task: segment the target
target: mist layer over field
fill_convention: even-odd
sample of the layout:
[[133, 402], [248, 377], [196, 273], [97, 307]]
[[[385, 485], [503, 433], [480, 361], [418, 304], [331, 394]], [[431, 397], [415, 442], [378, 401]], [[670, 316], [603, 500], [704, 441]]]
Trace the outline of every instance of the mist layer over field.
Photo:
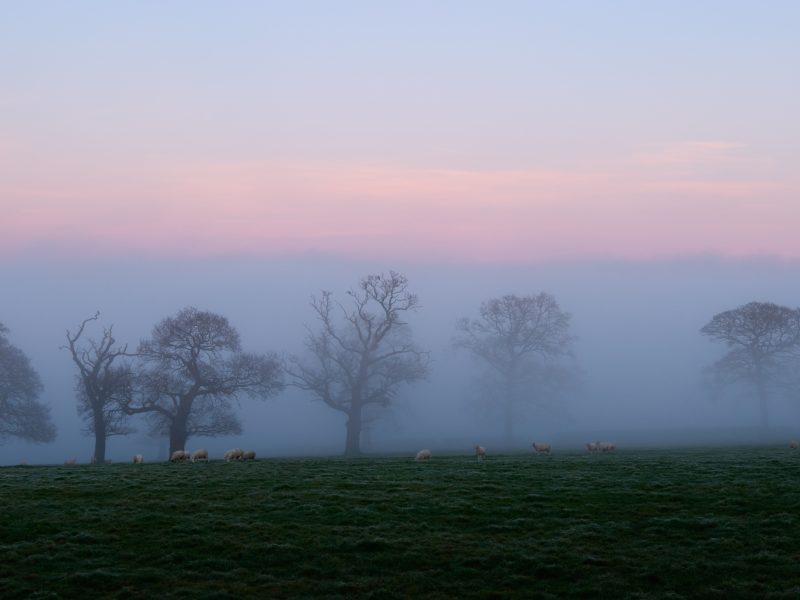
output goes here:
[[[593, 439], [608, 439], [624, 446], [781, 441], [800, 435], [800, 399], [787, 395], [772, 398], [769, 431], [756, 431], [757, 409], [751, 390], [741, 386], [713, 396], [701, 384], [701, 371], [725, 351], [697, 332], [714, 314], [754, 300], [797, 306], [800, 294], [797, 264], [770, 260], [722, 260], [714, 258], [642, 263], [556, 263], [535, 265], [391, 264], [334, 260], [318, 256], [305, 259], [231, 259], [158, 262], [154, 261], [22, 262], [0, 265], [4, 293], [0, 299], [0, 319], [10, 330], [9, 339], [29, 356], [46, 387], [41, 399], [50, 406], [59, 433], [55, 443], [38, 446], [10, 439], [0, 449], [0, 463], [60, 463], [66, 458], [89, 461], [93, 438], [82, 435], [73, 392], [75, 369], [64, 349], [65, 333], [99, 310], [101, 324], [113, 324], [117, 340], [135, 348], [158, 321], [187, 306], [221, 313], [240, 331], [244, 350], [302, 355], [307, 328], [317, 326], [308, 300], [325, 288], [341, 300], [363, 275], [397, 270], [408, 276], [410, 289], [419, 295], [421, 308], [409, 318], [415, 340], [432, 354], [429, 379], [404, 388], [393, 407], [379, 412], [361, 440], [367, 453], [414, 452], [423, 446], [439, 451], [469, 451], [477, 442], [491, 449], [523, 450], [534, 440], [551, 442], [556, 447], [574, 447]], [[582, 370], [580, 385], [562, 397], [519, 406], [515, 418], [515, 435], [510, 445], [502, 438], [502, 415], [487, 402], [475, 380], [481, 365], [452, 343], [458, 318], [476, 316], [480, 302], [505, 294], [531, 294], [548, 291], [572, 317], [575, 363]], [[259, 455], [324, 455], [341, 453], [344, 441], [344, 417], [300, 390], [289, 388], [267, 401], [242, 400], [240, 411], [245, 431], [236, 438], [190, 439], [189, 448], [206, 446], [214, 457], [233, 445], [255, 449]], [[146, 423], [135, 421], [137, 433], [109, 439], [108, 457], [128, 461], [133, 453], [142, 452], [148, 460], [166, 457], [166, 440], [148, 435]]]

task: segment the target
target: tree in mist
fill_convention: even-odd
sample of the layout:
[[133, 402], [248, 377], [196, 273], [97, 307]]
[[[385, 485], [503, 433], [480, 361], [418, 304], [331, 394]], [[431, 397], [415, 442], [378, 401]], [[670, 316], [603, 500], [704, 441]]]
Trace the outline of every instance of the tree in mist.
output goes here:
[[278, 359], [272, 354], [259, 355], [241, 351], [239, 334], [222, 315], [186, 307], [175, 316], [164, 319], [154, 327], [151, 339], [141, 342], [137, 352], [143, 363], [137, 378], [137, 391], [133, 399], [123, 406], [127, 414], [146, 414], [154, 430], [170, 436], [170, 453], [186, 448], [187, 438], [197, 436], [209, 437], [241, 433], [241, 426], [233, 405], [243, 395], [260, 399], [272, 396], [282, 389], [282, 373]]
[[361, 450], [361, 436], [367, 409], [371, 407], [389, 407], [402, 385], [425, 378], [428, 369], [429, 355], [414, 344], [405, 317], [419, 306], [417, 296], [409, 292], [406, 276], [391, 271], [389, 275], [369, 275], [361, 280], [357, 289], [348, 292], [349, 299], [345, 304], [334, 302], [331, 291], [323, 291], [320, 297], [313, 298], [311, 304], [321, 327], [317, 332], [310, 331], [306, 341], [308, 357], [291, 359], [289, 368], [295, 386], [308, 391], [331, 408], [347, 415], [345, 455], [358, 455]]
[[50, 418], [49, 408], [37, 400], [43, 389], [39, 375], [31, 366], [28, 358], [21, 350], [10, 343], [7, 338], [8, 329], [0, 323], [0, 442], [11, 436], [34, 442], [52, 442], [57, 434]]
[[715, 383], [723, 385], [743, 381], [753, 386], [759, 406], [759, 421], [762, 428], [768, 426], [768, 406], [772, 388], [781, 381], [788, 366], [787, 362], [800, 348], [800, 309], [793, 309], [771, 303], [751, 302], [740, 307], [717, 314], [699, 331], [704, 335], [709, 336], [712, 340], [725, 343], [729, 350], [722, 358], [709, 367], [707, 371]]
[[557, 395], [575, 381], [577, 370], [569, 364], [564, 364], [563, 359], [571, 357], [571, 346], [574, 339], [569, 330], [571, 316], [562, 310], [553, 296], [546, 293], [524, 296], [508, 295], [483, 302], [480, 306], [478, 319], [462, 318], [457, 324], [456, 346], [467, 349], [488, 367], [484, 381], [492, 402], [499, 404], [504, 416], [504, 435], [507, 443], [512, 443], [515, 406], [524, 402], [541, 405], [548, 403], [550, 396]]
[[102, 465], [105, 460], [107, 439], [112, 436], [129, 434], [134, 430], [128, 426], [128, 416], [122, 408], [130, 399], [132, 393], [133, 373], [129, 363], [120, 364], [120, 359], [130, 356], [127, 352], [127, 345], [115, 347], [116, 341], [113, 335], [113, 326], [104, 329], [100, 339], [87, 339], [82, 346], [81, 341], [88, 323], [98, 320], [100, 312], [84, 320], [74, 335], [67, 329], [66, 336], [68, 345], [61, 347], [69, 351], [72, 360], [78, 370], [76, 389], [78, 413], [87, 425], [84, 431], [87, 435], [95, 435], [94, 460]]

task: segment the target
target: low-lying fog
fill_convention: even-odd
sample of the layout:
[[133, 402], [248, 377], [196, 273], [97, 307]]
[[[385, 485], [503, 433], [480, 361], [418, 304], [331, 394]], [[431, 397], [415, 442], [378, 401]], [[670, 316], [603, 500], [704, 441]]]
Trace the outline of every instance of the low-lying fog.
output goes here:
[[[135, 348], [141, 338], [149, 337], [154, 324], [188, 305], [222, 314], [239, 330], [245, 351], [301, 354], [307, 326], [317, 328], [308, 299], [324, 288], [341, 297], [365, 274], [396, 270], [406, 275], [422, 306], [410, 319], [417, 344], [431, 351], [431, 371], [428, 380], [404, 388], [400, 398], [363, 436], [363, 448], [370, 453], [414, 452], [420, 448], [470, 453], [477, 442], [492, 450], [504, 447], [502, 413], [485, 409], [475, 391], [476, 361], [452, 345], [457, 319], [477, 316], [480, 302], [503, 294], [551, 293], [572, 317], [576, 361], [584, 373], [581, 388], [566, 395], [558, 408], [544, 411], [530, 405], [516, 414], [514, 449], [525, 450], [533, 440], [552, 442], [555, 451], [600, 438], [616, 442], [618, 446], [781, 441], [800, 435], [800, 397], [773, 397], [770, 407], [770, 432], [758, 432], [758, 405], [749, 389], [731, 389], [713, 401], [701, 384], [701, 371], [725, 351], [697, 331], [717, 313], [754, 300], [800, 306], [799, 265], [769, 260], [727, 261], [711, 259], [642, 263], [554, 264], [531, 266], [434, 266], [358, 263], [311, 258], [303, 260], [130, 261], [78, 264], [1, 264], [0, 321], [10, 329], [9, 340], [27, 354], [45, 385], [41, 400], [49, 405], [59, 435], [54, 443], [37, 445], [9, 439], [0, 448], [0, 464], [59, 463], [70, 457], [87, 463], [93, 451], [93, 438], [81, 434], [74, 390], [75, 368], [63, 346], [67, 327], [74, 331], [82, 320], [101, 310], [100, 324], [113, 324], [117, 340]], [[278, 396], [264, 401], [242, 399], [240, 412], [245, 432], [236, 438], [190, 439], [188, 449], [206, 447], [218, 459], [229, 446], [253, 449], [261, 456], [341, 454], [345, 442], [344, 416], [291, 387]], [[148, 435], [146, 423], [139, 421], [136, 434], [109, 438], [107, 457], [124, 462], [140, 451], [147, 460], [166, 459], [167, 441]]]

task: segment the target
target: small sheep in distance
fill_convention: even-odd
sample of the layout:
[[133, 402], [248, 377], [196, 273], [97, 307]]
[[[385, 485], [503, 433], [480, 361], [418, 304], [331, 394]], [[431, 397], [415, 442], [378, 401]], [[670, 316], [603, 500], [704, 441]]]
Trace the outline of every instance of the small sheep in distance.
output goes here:
[[76, 463], [76, 459], [74, 458], [70, 458], [72, 459], [67, 459], [64, 461], [64, 465], [67, 466], [75, 465]]
[[420, 461], [426, 460], [426, 461], [431, 459], [432, 455], [431, 451], [427, 449], [424, 449], [419, 451], [416, 455], [415, 460]]
[[241, 460], [255, 460], [256, 456], [256, 455], [255, 451], [250, 450], [248, 451], [244, 451], [242, 455]]
[[208, 453], [206, 449], [199, 449], [192, 452], [190, 456], [190, 459], [193, 463], [199, 460], [204, 460], [207, 462], [209, 458]]
[[184, 462], [190, 458], [189, 453], [183, 450], [175, 450], [171, 456], [170, 461], [174, 463], [179, 462]]
[[476, 445], [475, 448], [475, 453], [478, 460], [483, 460], [485, 457], [486, 453], [486, 449], [480, 445]]
[[534, 442], [531, 446], [537, 453], [550, 453], [551, 449], [551, 445], [546, 443], [538, 443]]
[[133, 458], [133, 464], [143, 464], [144, 460], [143, 455], [141, 454], [135, 454]]
[[227, 450], [224, 455], [224, 461], [229, 462], [232, 460], [237, 460], [241, 461], [244, 453], [242, 449], [238, 448]]

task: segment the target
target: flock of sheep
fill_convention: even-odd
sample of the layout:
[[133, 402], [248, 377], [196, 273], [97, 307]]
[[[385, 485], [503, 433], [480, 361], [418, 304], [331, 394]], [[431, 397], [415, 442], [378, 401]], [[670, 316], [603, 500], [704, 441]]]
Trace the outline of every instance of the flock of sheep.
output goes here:
[[[542, 453], [549, 454], [551, 451], [551, 445], [547, 443], [539, 443], [535, 442], [530, 445], [536, 453]], [[430, 460], [432, 457], [432, 452], [427, 449], [422, 449], [416, 455], [415, 460], [419, 461]], [[486, 456], [486, 449], [479, 444], [475, 446], [475, 454], [478, 460], [484, 460]], [[603, 447], [608, 448], [604, 451], [612, 451], [616, 449], [615, 444], [602, 443]], [[592, 447], [602, 444], [598, 442], [596, 443], [591, 443]], [[590, 444], [586, 444], [591, 453], [595, 451], [589, 448]]]
[[[181, 450], [174, 451], [169, 461], [175, 463], [184, 462], [209, 461], [209, 455], [207, 449], [198, 449], [191, 453]], [[256, 456], [255, 450], [244, 451], [238, 447], [225, 452], [223, 458], [226, 462], [237, 461], [255, 460]], [[585, 443], [585, 447], [589, 453], [607, 453], [616, 451], [616, 444], [598, 441]], [[530, 445], [536, 453], [548, 455], [551, 451], [551, 445], [547, 443], [539, 443], [535, 442]], [[426, 448], [416, 454], [415, 461], [426, 461], [432, 458], [432, 452]], [[486, 456], [486, 449], [480, 445], [475, 445], [475, 454], [478, 460], [484, 460]], [[144, 464], [144, 458], [142, 454], [136, 454], [133, 458], [133, 464]], [[789, 443], [789, 449], [800, 449], [800, 442], [792, 439]], [[64, 465], [76, 465], [76, 458], [64, 460]], [[92, 465], [97, 461], [92, 460]]]
[[[191, 453], [182, 450], [178, 450], [172, 453], [170, 461], [174, 463], [189, 461], [194, 462], [201, 460], [208, 462], [209, 458], [208, 451], [204, 449], [198, 449]], [[239, 448], [235, 448], [229, 450], [224, 453], [223, 458], [227, 463], [233, 460], [241, 461], [248, 460], [255, 460], [256, 456], [256, 452], [251, 450], [245, 451]]]

